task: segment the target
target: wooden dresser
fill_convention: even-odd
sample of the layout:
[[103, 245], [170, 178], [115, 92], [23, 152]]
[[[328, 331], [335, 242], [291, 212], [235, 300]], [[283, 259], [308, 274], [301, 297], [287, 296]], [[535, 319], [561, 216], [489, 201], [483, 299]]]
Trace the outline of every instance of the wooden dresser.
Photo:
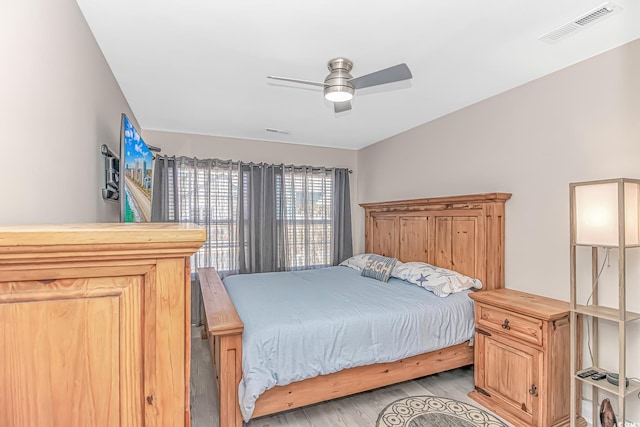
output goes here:
[[[471, 398], [517, 426], [555, 427], [569, 425], [570, 401], [569, 342], [569, 305], [565, 302], [508, 289], [497, 289], [468, 295], [475, 301], [475, 331], [474, 370], [475, 390], [468, 394]], [[580, 418], [580, 425], [585, 425], [584, 420]]]
[[203, 244], [206, 231], [188, 224], [79, 224], [75, 225], [0, 227], [0, 342], [2, 347], [0, 361], [0, 426], [189, 426], [190, 297], [189, 256]]

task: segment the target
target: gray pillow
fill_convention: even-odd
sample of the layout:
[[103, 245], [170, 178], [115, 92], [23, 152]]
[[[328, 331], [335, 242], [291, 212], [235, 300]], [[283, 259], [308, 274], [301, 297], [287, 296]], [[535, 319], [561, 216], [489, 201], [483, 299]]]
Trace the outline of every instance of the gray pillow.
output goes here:
[[392, 258], [371, 254], [361, 273], [361, 276], [375, 279], [384, 282], [388, 282], [391, 273], [398, 260], [396, 258]]

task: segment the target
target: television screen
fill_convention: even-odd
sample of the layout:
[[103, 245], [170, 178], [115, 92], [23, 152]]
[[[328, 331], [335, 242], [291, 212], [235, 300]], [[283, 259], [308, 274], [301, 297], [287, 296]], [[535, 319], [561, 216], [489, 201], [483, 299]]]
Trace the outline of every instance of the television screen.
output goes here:
[[127, 116], [122, 113], [121, 132], [120, 177], [121, 222], [147, 222], [151, 220], [152, 178], [153, 166], [153, 155]]

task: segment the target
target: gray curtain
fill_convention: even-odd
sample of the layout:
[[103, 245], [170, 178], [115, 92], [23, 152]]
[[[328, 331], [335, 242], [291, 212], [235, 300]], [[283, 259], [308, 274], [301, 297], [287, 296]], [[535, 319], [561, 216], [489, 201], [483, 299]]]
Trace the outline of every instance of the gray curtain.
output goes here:
[[284, 271], [286, 266], [285, 249], [285, 236], [283, 220], [283, 167], [278, 165], [271, 165], [247, 163], [240, 163], [241, 183], [238, 187], [238, 222], [239, 242], [243, 242], [239, 248], [239, 273], [251, 273]]
[[175, 208], [178, 204], [178, 192], [174, 190], [177, 188], [176, 157], [165, 156], [156, 156], [153, 174], [153, 193], [151, 213], [151, 222], [173, 222], [178, 221]]
[[352, 237], [351, 209], [350, 198], [349, 169], [337, 168], [333, 170], [333, 203], [332, 230], [331, 265], [337, 265], [353, 255]]

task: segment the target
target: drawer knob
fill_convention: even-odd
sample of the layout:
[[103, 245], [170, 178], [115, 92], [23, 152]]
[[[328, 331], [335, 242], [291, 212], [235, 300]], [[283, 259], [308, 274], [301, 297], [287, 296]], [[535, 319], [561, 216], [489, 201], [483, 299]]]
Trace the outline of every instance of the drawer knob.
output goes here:
[[538, 396], [538, 392], [537, 387], [535, 384], [532, 384], [530, 389], [528, 390], [529, 394], [530, 394], [536, 397]]
[[502, 328], [506, 330], [510, 330], [512, 328], [509, 325], [509, 320], [507, 319], [505, 319], [502, 325]]

